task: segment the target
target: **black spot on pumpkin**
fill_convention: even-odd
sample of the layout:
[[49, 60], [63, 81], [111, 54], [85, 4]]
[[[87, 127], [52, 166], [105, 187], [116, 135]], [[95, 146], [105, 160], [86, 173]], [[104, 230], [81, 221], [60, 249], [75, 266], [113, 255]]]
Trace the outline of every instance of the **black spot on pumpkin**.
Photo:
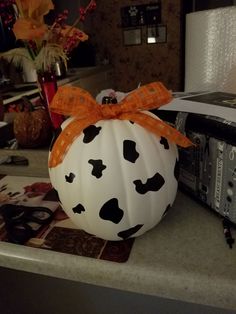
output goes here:
[[130, 123], [133, 124], [134, 124], [134, 122], [129, 120]]
[[88, 143], [89, 143], [94, 140], [94, 139], [99, 133], [102, 128], [101, 127], [97, 127], [94, 125], [90, 125], [90, 126], [84, 129], [83, 131], [84, 135], [83, 142], [87, 144]]
[[139, 153], [136, 150], [136, 143], [134, 141], [128, 140], [124, 140], [123, 143], [123, 155], [124, 159], [130, 162], [135, 163], [138, 157], [139, 157]]
[[160, 145], [161, 143], [164, 147], [164, 149], [168, 150], [169, 148], [169, 144], [166, 138], [162, 137], [161, 136]]
[[162, 217], [164, 217], [170, 209], [171, 207], [171, 205], [169, 203], [167, 207], [166, 208], [166, 209], [163, 214]]
[[150, 191], [158, 191], [164, 185], [165, 181], [163, 177], [158, 173], [156, 173], [153, 177], [149, 178], [148, 178], [146, 183], [142, 183], [142, 181], [140, 180], [136, 180], [132, 182], [135, 184], [136, 191], [141, 194], [144, 194]]
[[124, 213], [124, 211], [118, 207], [118, 199], [114, 198], [113, 198], [111, 199], [105, 203], [104, 204], [100, 210], [99, 215], [101, 219], [110, 221], [116, 224], [117, 224], [122, 220]]
[[79, 204], [73, 208], [72, 209], [75, 214], [82, 214], [80, 213], [85, 212], [85, 209], [83, 205], [81, 204]]
[[75, 176], [75, 174], [74, 173], [70, 173], [70, 174], [65, 176], [66, 182], [71, 183], [73, 183]]
[[103, 177], [102, 176], [102, 171], [107, 167], [103, 164], [102, 160], [95, 160], [91, 159], [87, 162], [89, 163], [93, 166], [92, 175], [96, 177], [97, 178]]
[[62, 128], [60, 127], [58, 128], [54, 131], [53, 138], [50, 145], [49, 150], [50, 151], [52, 151], [53, 146], [58, 137], [62, 131]]
[[143, 224], [139, 224], [135, 226], [126, 230], [122, 231], [117, 234], [118, 236], [125, 240], [126, 239], [133, 235], [143, 227]]
[[180, 170], [179, 162], [176, 158], [176, 161], [174, 171], [174, 175], [177, 181], [179, 180]]

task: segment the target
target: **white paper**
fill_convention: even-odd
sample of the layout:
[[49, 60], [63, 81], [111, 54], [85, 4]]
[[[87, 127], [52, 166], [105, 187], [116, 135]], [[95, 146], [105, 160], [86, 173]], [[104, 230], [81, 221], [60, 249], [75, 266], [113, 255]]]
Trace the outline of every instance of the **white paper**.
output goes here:
[[[227, 121], [236, 122], [236, 94], [234, 95], [226, 93], [222, 93], [223, 96], [225, 96], [225, 102], [222, 106], [217, 104], [217, 105], [211, 103], [205, 102], [193, 101], [188, 98], [195, 96], [202, 96], [211, 94], [215, 94], [214, 92], [210, 93], [201, 93], [193, 95], [186, 97], [179, 97], [175, 98], [168, 104], [161, 107], [161, 110], [165, 110], [178, 111], [192, 113], [208, 115], [218, 117], [223, 119]], [[229, 102], [227, 99], [227, 95], [229, 95]], [[227, 100], [229, 105], [227, 108]]]

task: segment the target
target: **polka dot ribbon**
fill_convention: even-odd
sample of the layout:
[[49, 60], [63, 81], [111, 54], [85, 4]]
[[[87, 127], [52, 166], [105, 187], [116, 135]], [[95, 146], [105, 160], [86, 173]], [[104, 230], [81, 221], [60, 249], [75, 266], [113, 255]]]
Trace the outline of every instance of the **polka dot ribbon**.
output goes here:
[[192, 142], [178, 131], [162, 121], [154, 118], [142, 111], [158, 108], [166, 104], [172, 100], [171, 93], [166, 89], [162, 83], [158, 82], [153, 82], [137, 89], [130, 93], [118, 104], [106, 105], [98, 104], [92, 96], [86, 91], [78, 87], [68, 86], [59, 87], [50, 105], [50, 111], [69, 116], [75, 116], [74, 120], [68, 124], [58, 137], [53, 146], [49, 160], [49, 168], [55, 167], [61, 163], [73, 142], [85, 128], [101, 120], [115, 119], [124, 120], [129, 120], [136, 123], [158, 136], [162, 136], [182, 147], [192, 146]]

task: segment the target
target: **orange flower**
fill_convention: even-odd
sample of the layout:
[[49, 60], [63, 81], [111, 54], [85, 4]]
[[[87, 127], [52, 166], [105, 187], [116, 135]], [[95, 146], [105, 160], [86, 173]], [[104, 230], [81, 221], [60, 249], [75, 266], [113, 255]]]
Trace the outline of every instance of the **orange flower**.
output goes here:
[[[80, 42], [88, 39], [88, 36], [83, 32], [76, 28], [80, 21], [84, 21], [85, 17], [88, 13], [92, 12], [95, 7], [95, 0], [88, 0], [90, 1], [86, 8], [81, 8], [75, 21], [72, 26], [67, 25], [64, 29], [65, 23], [68, 17], [68, 12], [64, 10], [63, 14], [59, 15], [51, 25], [47, 25], [43, 17], [48, 14], [50, 10], [54, 9], [54, 0], [25, 0], [3, 1], [0, 0], [2, 3], [2, 9], [7, 8], [10, 2], [14, 2], [17, 13], [16, 20], [13, 26], [9, 24], [12, 20], [13, 16], [7, 17], [4, 23], [7, 23], [8, 27], [11, 27], [17, 40], [21, 40], [25, 41], [25, 53], [27, 53], [32, 60], [36, 69], [39, 70], [50, 68], [59, 58], [66, 64], [67, 56]], [[12, 54], [17, 53], [15, 48]], [[22, 56], [22, 51], [18, 53]]]
[[47, 30], [47, 28], [46, 24], [43, 24], [35, 20], [28, 18], [29, 19], [24, 18], [21, 18], [17, 19], [13, 27], [13, 31], [15, 35], [16, 39], [27, 40], [42, 39]]
[[54, 9], [54, 6], [51, 0], [16, 0], [16, 4], [19, 10], [20, 16], [26, 18], [30, 18], [38, 21], [42, 23], [43, 23], [43, 18], [50, 10]]

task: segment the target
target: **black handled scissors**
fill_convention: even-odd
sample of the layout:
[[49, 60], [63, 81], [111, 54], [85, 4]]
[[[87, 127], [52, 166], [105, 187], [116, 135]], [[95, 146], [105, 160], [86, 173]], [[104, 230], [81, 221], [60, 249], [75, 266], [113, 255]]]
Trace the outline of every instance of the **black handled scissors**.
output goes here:
[[21, 205], [9, 204], [5, 204], [0, 208], [2, 216], [4, 220], [7, 233], [8, 240], [13, 243], [22, 244], [26, 243], [30, 238], [35, 237], [42, 228], [49, 224], [53, 219], [53, 212], [49, 209], [45, 207], [32, 207]]

